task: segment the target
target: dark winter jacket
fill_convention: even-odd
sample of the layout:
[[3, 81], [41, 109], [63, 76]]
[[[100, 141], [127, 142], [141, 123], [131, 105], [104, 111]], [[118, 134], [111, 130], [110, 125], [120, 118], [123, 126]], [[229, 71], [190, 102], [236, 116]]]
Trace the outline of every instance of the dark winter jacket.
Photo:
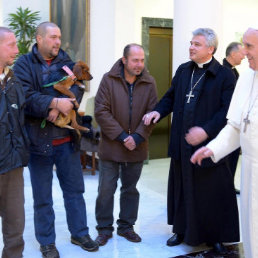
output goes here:
[[24, 108], [25, 100], [23, 91], [22, 86], [16, 78], [11, 70], [9, 70], [1, 85], [0, 90], [0, 156], [0, 174], [4, 173], [16, 168], [26, 166], [28, 162], [29, 154], [28, 149], [29, 145], [29, 141], [27, 135], [24, 124]]
[[[144, 69], [141, 76], [139, 76], [134, 85], [132, 95], [132, 99], [129, 98], [129, 89], [122, 72], [124, 67], [120, 58], [114, 65], [110, 71], [104, 75], [100, 84], [95, 100], [95, 114], [96, 120], [101, 128], [101, 138], [98, 155], [103, 160], [108, 160], [118, 162], [136, 162], [145, 160], [147, 158], [148, 142], [148, 138], [151, 132], [152, 126], [144, 126], [142, 119], [144, 114], [152, 110], [157, 102], [157, 97], [155, 80], [149, 74], [146, 69]], [[128, 134], [130, 130], [131, 135], [139, 136], [142, 140], [133, 151], [129, 151], [118, 139], [121, 134]]]
[[227, 60], [225, 57], [223, 60], [223, 66], [227, 67], [228, 68], [229, 68], [236, 78], [237, 81], [239, 77], [239, 74], [236, 68], [231, 65]]
[[[233, 92], [235, 83], [235, 79], [231, 71], [219, 64], [217, 60], [213, 58], [207, 69], [206, 74], [203, 80], [203, 86], [199, 95], [199, 97], [196, 101], [197, 103], [194, 111], [192, 109], [194, 120], [192, 126], [197, 126], [203, 128], [208, 135], [208, 139], [200, 145], [195, 147], [192, 151], [201, 146], [206, 144], [215, 137], [226, 124], [226, 116]], [[184, 128], [183, 120], [184, 118], [184, 107], [186, 100], [186, 96], [189, 92], [189, 83], [191, 79], [191, 75], [193, 70], [194, 62], [190, 61], [179, 66], [174, 77], [170, 88], [154, 109], [161, 114], [161, 119], [173, 111], [173, 115], [169, 148], [168, 155], [177, 160], [179, 160], [181, 156], [181, 149], [182, 139], [190, 128]]]
[[[41, 126], [42, 121], [47, 117], [50, 110], [49, 106], [54, 97], [64, 97], [51, 87], [44, 88], [43, 85], [49, 83], [49, 77], [51, 77], [51, 73], [58, 73], [63, 65], [71, 65], [72, 62], [69, 56], [61, 49], [60, 50], [58, 56], [52, 61], [49, 67], [45, 61], [37, 50], [37, 44], [35, 44], [31, 53], [21, 56], [16, 62], [14, 68], [15, 75], [19, 78], [24, 88], [26, 100], [26, 108], [25, 112], [26, 118], [26, 128], [31, 141], [30, 150], [33, 153], [47, 156], [52, 155], [53, 148], [52, 147], [52, 140], [65, 137], [70, 135], [72, 130], [57, 127], [52, 122], [47, 122], [45, 127], [43, 129]], [[74, 93], [79, 103], [80, 103], [84, 91], [76, 85], [72, 85], [71, 89]]]

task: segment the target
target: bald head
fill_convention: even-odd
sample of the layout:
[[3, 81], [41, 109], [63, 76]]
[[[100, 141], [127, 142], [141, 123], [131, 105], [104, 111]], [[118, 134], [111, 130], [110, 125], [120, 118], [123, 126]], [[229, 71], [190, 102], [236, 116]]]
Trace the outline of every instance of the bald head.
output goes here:
[[257, 25], [251, 26], [247, 29], [247, 31], [250, 30], [254, 31], [258, 31], [258, 23]]
[[128, 58], [128, 57], [130, 54], [131, 49], [134, 48], [138, 48], [143, 50], [144, 51], [143, 47], [140, 45], [135, 43], [131, 43], [131, 44], [126, 45], [123, 52], [123, 56], [124, 58]]
[[35, 35], [37, 39], [38, 34], [39, 35], [42, 37], [44, 37], [46, 35], [48, 27], [49, 28], [59, 28], [55, 23], [49, 22], [43, 22], [41, 23], [37, 26]]
[[40, 24], [39, 24], [36, 30], [36, 37], [37, 47], [39, 52], [45, 60], [50, 60], [55, 58], [58, 54], [60, 49], [61, 43], [61, 33], [60, 28], [54, 23], [48, 22], [44, 22]]
[[5, 27], [0, 27], [0, 74], [2, 73], [4, 68], [13, 64], [14, 60], [19, 52], [18, 48], [17, 47], [15, 35], [11, 30]]
[[0, 40], [1, 42], [4, 38], [5, 40], [6, 33], [13, 33], [13, 31], [6, 27], [0, 27]]

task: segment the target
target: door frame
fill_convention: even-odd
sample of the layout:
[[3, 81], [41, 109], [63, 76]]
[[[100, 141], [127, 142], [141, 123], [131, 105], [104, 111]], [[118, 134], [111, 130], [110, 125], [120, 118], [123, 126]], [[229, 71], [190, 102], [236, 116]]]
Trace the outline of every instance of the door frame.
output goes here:
[[159, 18], [142, 17], [142, 45], [144, 49], [145, 53], [145, 65], [148, 69], [149, 51], [149, 28], [152, 27], [165, 28], [169, 28], [173, 29], [173, 19]]

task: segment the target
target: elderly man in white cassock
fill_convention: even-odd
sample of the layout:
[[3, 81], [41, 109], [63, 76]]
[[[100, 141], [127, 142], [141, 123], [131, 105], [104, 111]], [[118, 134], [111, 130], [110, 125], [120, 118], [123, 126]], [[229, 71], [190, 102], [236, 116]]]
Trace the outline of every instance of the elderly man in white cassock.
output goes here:
[[241, 146], [242, 150], [241, 195], [241, 214], [242, 234], [245, 256], [247, 258], [258, 258], [258, 168], [258, 27], [250, 28], [246, 31], [243, 37], [244, 51], [248, 59], [250, 69], [241, 74], [234, 92], [227, 117], [228, 123], [222, 130], [217, 137], [206, 146], [201, 148], [194, 153], [191, 159], [193, 163], [201, 164], [203, 158], [211, 157], [214, 162], [218, 162], [222, 158], [236, 149]]

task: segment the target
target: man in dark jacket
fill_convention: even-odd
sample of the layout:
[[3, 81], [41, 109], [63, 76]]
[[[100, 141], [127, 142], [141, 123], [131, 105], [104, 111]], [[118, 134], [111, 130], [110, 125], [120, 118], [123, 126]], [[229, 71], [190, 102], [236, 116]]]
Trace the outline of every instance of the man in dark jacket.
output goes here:
[[155, 123], [173, 111], [173, 116], [169, 152], [171, 159], [168, 187], [168, 224], [173, 225], [174, 235], [167, 241], [167, 245], [172, 246], [178, 245], [183, 241], [190, 245], [198, 245], [204, 242], [213, 246], [216, 252], [221, 254], [227, 251], [221, 242], [234, 242], [239, 241], [239, 225], [237, 203], [231, 174], [224, 160], [214, 165], [211, 160], [207, 161], [200, 166], [194, 166], [190, 161], [190, 157], [195, 150], [215, 137], [226, 123], [226, 115], [235, 84], [235, 78], [229, 70], [218, 63], [213, 56], [217, 47], [217, 37], [213, 30], [200, 28], [194, 31], [189, 51], [191, 61], [183, 64], [178, 68], [172, 82], [172, 86], [159, 102], [153, 111], [143, 117], [145, 124]]
[[[239, 42], [231, 42], [226, 49], [226, 56], [223, 60], [223, 66], [229, 68], [234, 75], [236, 79], [237, 80], [238, 80], [239, 74], [236, 68], [234, 67], [241, 64], [241, 62], [245, 57], [242, 44]], [[228, 156], [228, 158], [230, 169], [233, 177], [233, 181], [234, 183], [234, 179], [238, 161], [239, 156], [240, 152], [240, 148], [237, 149]], [[235, 190], [236, 194], [240, 194], [240, 190], [236, 189]]]
[[136, 186], [141, 174], [143, 162], [147, 157], [148, 138], [151, 132], [151, 128], [144, 125], [142, 120], [142, 116], [153, 109], [157, 101], [156, 88], [155, 82], [144, 67], [144, 51], [141, 45], [133, 44], [129, 44], [124, 49], [123, 57], [117, 61], [109, 72], [104, 75], [100, 84], [95, 100], [95, 116], [97, 121], [101, 128], [101, 137], [98, 154], [100, 158], [99, 170], [100, 168], [98, 195], [96, 202], [96, 211], [97, 229], [99, 234], [96, 240], [100, 245], [105, 245], [108, 239], [112, 237], [113, 227], [113, 217], [114, 195], [117, 185], [117, 181], [120, 176], [121, 181], [120, 208], [117, 233], [121, 236], [132, 242], [141, 242], [140, 236], [135, 233], [133, 226], [137, 219], [139, 200], [139, 193]]
[[[66, 212], [68, 227], [71, 234], [71, 242], [79, 246], [88, 251], [94, 251], [98, 249], [98, 244], [90, 238], [88, 231], [85, 202], [83, 197], [84, 189], [84, 184], [80, 161], [80, 154], [71, 135], [71, 130], [57, 127], [53, 123], [60, 112], [66, 115], [74, 107], [73, 100], [60, 95], [51, 87], [41, 87], [48, 83], [49, 76], [53, 73], [57, 73], [63, 65], [70, 65], [72, 62], [68, 55], [60, 48], [61, 42], [61, 31], [55, 23], [45, 22], [39, 25], [36, 31], [36, 44], [34, 45], [31, 53], [21, 56], [17, 61], [14, 67], [14, 72], [20, 80], [22, 82], [26, 96], [26, 127], [31, 141], [29, 166], [33, 191], [34, 205], [34, 221], [36, 238], [40, 244], [40, 249], [44, 257], [60, 257], [55, 245], [55, 230], [54, 223], [55, 217], [53, 208], [52, 191], [53, 165], [55, 164], [56, 168], [56, 173], [59, 180], [63, 195]], [[74, 93], [79, 103], [81, 99], [84, 91], [74, 84], [71, 89]], [[43, 119], [47, 120], [46, 125], [42, 124]]]
[[2, 229], [4, 246], [2, 254], [2, 257], [22, 257], [24, 246], [23, 234], [25, 221], [24, 210], [24, 190], [23, 167], [27, 165], [29, 157], [28, 148], [29, 144], [24, 124], [24, 108], [25, 100], [22, 86], [8, 66], [12, 64], [19, 51], [16, 44], [16, 39], [14, 33], [6, 27], [0, 27], [0, 129], [0, 205], [0, 215], [2, 219]]
[[239, 74], [236, 68], [234, 67], [241, 64], [241, 62], [245, 57], [242, 44], [239, 42], [233, 42], [229, 44], [226, 49], [226, 56], [223, 60], [223, 66], [227, 67], [232, 70], [232, 72], [235, 76], [236, 80], [238, 80]]

